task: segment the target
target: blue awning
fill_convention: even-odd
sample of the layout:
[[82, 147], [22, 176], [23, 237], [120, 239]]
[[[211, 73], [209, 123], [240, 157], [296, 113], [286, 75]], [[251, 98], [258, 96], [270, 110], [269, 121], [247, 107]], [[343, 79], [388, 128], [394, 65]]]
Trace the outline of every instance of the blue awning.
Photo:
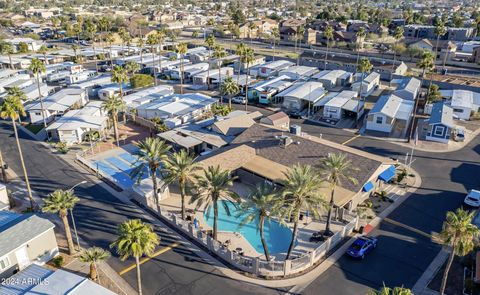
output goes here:
[[365, 192], [367, 192], [371, 191], [374, 187], [373, 183], [370, 181], [368, 182], [364, 185], [362, 190]]
[[389, 182], [395, 175], [396, 171], [396, 169], [394, 165], [391, 165], [390, 167], [381, 173], [378, 177], [381, 180], [385, 182]]

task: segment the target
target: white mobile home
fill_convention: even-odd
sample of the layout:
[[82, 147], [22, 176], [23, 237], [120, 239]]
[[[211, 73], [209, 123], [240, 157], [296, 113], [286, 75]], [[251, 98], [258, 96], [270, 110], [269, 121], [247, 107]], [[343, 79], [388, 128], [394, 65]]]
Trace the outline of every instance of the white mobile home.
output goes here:
[[[278, 61], [274, 61], [258, 66], [257, 71], [257, 75], [263, 78], [266, 78], [278, 75], [279, 72], [290, 67], [295, 65], [295, 63], [285, 60], [276, 60]], [[253, 73], [250, 74], [254, 75]]]
[[418, 79], [411, 77], [407, 78], [402, 79], [393, 94], [403, 99], [414, 101], [417, 97], [419, 93], [421, 86], [421, 81]]
[[325, 96], [327, 92], [319, 82], [310, 81], [308, 82], [298, 82], [294, 84], [290, 87], [276, 95], [276, 99], [283, 100], [282, 108], [283, 108], [288, 112], [302, 111], [305, 107], [309, 106], [313, 107], [313, 104], [318, 101]]
[[314, 67], [304, 66], [293, 66], [286, 69], [280, 71], [278, 75], [283, 75], [287, 76], [293, 81], [301, 79], [306, 79], [311, 77], [319, 72], [318, 68]]
[[[208, 70], [210, 64], [206, 63], [198, 63], [196, 64], [192, 64], [184, 66], [183, 71], [184, 77], [182, 77], [186, 80], [189, 80], [195, 75]], [[180, 78], [181, 71], [180, 66], [176, 68], [169, 71], [168, 74], [169, 75], [171, 79], [177, 80], [181, 79]]]
[[[339, 120], [345, 117], [358, 118], [363, 114], [364, 102], [358, 99], [358, 93], [354, 91], [345, 90], [332, 97], [330, 97], [328, 101], [324, 103], [323, 113], [323, 117], [330, 119]], [[316, 104], [315, 107], [319, 107]]]
[[384, 95], [386, 96], [381, 96], [372, 109], [368, 114], [366, 126], [366, 131], [375, 131], [390, 134], [394, 129], [400, 132], [404, 132], [409, 125], [414, 106], [414, 102], [409, 100], [405, 100], [394, 95]]
[[479, 111], [480, 105], [480, 93], [478, 93], [466, 90], [454, 89], [456, 90], [442, 90], [440, 91], [443, 98], [448, 99], [447, 104], [453, 108], [453, 113], [457, 118], [465, 120], [469, 120], [472, 113]]
[[[219, 70], [218, 69], [202, 72], [197, 74], [192, 77], [193, 84], [198, 85], [205, 85], [210, 84], [210, 85], [218, 83], [221, 79], [223, 81], [228, 76], [232, 76], [233, 74], [233, 68], [229, 67], [222, 67], [219, 72]], [[220, 71], [220, 76], [219, 74]]]
[[347, 72], [343, 70], [324, 70], [312, 76], [312, 79], [322, 83], [327, 90], [329, 90], [338, 86], [346, 86], [352, 82], [353, 77], [353, 73]]
[[97, 76], [82, 82], [70, 85], [70, 88], [74, 88], [83, 89], [87, 91], [87, 94], [89, 98], [97, 98], [98, 96], [98, 91], [103, 87], [106, 85], [112, 84], [111, 79], [111, 75], [100, 75], [102, 76]]
[[352, 84], [352, 90], [357, 92], [360, 93], [361, 98], [362, 97], [366, 97], [370, 95], [379, 87], [380, 83], [380, 74], [376, 72], [372, 72], [366, 77], [364, 79], [363, 84], [361, 80]]

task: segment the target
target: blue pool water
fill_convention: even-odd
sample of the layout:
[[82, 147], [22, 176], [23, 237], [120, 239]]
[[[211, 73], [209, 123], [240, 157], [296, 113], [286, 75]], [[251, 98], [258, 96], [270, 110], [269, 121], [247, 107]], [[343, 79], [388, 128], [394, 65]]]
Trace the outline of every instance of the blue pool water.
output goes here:
[[[223, 201], [219, 201], [221, 202], [227, 203], [230, 213], [230, 217], [227, 213], [223, 205], [219, 203], [218, 210], [218, 231], [238, 232], [253, 246], [258, 253], [264, 253], [259, 231], [257, 231], [257, 221], [247, 224], [240, 228], [238, 227], [245, 215], [241, 215], [237, 217], [238, 213], [238, 209], [233, 204]], [[265, 221], [264, 232], [265, 238], [270, 254], [287, 253], [291, 238], [291, 230], [287, 227], [282, 226], [277, 221], [273, 220], [270, 223]], [[209, 226], [213, 227], [214, 214], [213, 213], [213, 206], [209, 207], [204, 214], [204, 219]]]

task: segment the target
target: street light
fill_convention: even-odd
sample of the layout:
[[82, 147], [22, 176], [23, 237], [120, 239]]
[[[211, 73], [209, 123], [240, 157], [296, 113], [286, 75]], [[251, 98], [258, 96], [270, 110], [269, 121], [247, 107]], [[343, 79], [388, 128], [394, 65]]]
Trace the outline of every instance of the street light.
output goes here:
[[[73, 214], [73, 210], [71, 207], [70, 212], [70, 214], [74, 230], [75, 235], [78, 248], [78, 250], [82, 249], [80, 247], [79, 239], [78, 235], [74, 218]], [[88, 182], [85, 180], [84, 180], [71, 187], [68, 191], [71, 192], [78, 186], [84, 184]]]

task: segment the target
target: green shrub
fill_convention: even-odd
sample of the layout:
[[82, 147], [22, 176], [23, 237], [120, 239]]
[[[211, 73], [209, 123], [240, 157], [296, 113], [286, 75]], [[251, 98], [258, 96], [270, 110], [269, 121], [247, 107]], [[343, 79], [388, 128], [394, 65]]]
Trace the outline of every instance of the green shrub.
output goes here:
[[69, 148], [68, 148], [66, 143], [64, 142], [60, 142], [56, 144], [56, 147], [57, 151], [63, 154], [66, 154], [69, 150]]
[[64, 263], [64, 259], [63, 256], [60, 255], [52, 259], [52, 262], [54, 266], [58, 268], [62, 267]]
[[130, 78], [130, 82], [132, 87], [135, 88], [141, 88], [151, 86], [154, 84], [154, 79], [152, 76], [144, 74], [135, 74], [134, 76]]

